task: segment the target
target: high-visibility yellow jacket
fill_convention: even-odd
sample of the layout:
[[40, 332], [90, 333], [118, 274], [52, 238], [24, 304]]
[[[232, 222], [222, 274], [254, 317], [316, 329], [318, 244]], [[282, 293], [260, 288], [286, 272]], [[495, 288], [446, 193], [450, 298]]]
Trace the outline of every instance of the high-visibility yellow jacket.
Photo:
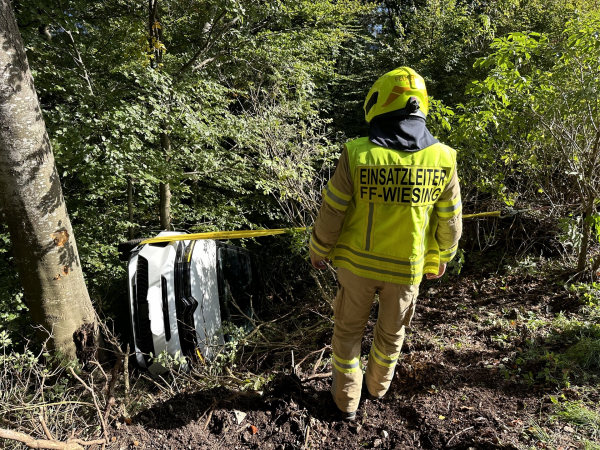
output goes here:
[[325, 188], [323, 195], [324, 200], [310, 240], [310, 252], [318, 259], [331, 258], [334, 266], [344, 267], [358, 275], [373, 279], [401, 284], [419, 284], [424, 273], [438, 274], [439, 264], [449, 261], [454, 257], [462, 229], [461, 200], [456, 169], [456, 151], [439, 142], [417, 152], [393, 150], [375, 145], [365, 137], [347, 143], [334, 175]]

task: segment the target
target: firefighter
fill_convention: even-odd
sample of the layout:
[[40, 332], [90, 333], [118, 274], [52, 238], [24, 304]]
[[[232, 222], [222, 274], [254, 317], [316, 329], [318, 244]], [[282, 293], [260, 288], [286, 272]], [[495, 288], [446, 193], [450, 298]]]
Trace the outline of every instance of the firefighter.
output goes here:
[[414, 314], [419, 286], [424, 273], [430, 280], [444, 275], [447, 262], [454, 257], [462, 230], [461, 199], [456, 167], [456, 152], [433, 137], [426, 127], [428, 100], [424, 79], [409, 67], [402, 67], [385, 74], [375, 82], [364, 102], [365, 117], [370, 126], [369, 135], [346, 143], [333, 176], [323, 191], [323, 201], [313, 229], [309, 245], [311, 261], [316, 269], [325, 269], [328, 258], [337, 269], [339, 288], [334, 302], [333, 367], [332, 396], [344, 420], [354, 420], [363, 388], [363, 372], [361, 364], [361, 342], [374, 297], [378, 294], [379, 310], [364, 380], [365, 395], [372, 400], [380, 399], [389, 388], [404, 339], [405, 330]]

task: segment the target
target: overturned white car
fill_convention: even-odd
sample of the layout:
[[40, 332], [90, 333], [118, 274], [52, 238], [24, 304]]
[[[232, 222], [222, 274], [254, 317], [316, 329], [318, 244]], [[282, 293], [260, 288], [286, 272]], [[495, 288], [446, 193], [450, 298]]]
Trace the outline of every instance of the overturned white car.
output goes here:
[[[180, 240], [176, 241], [153, 243], [134, 246], [128, 254], [128, 291], [131, 332], [131, 343], [138, 365], [154, 374], [165, 372], [165, 367], [156, 360], [157, 355], [166, 354], [175, 357], [179, 355], [189, 358], [199, 357], [213, 359], [224, 344], [224, 336], [221, 328], [223, 320], [231, 321], [234, 315], [240, 313], [232, 305], [233, 300], [248, 318], [253, 314], [252, 299], [255, 285], [250, 253], [244, 249], [212, 240]], [[161, 232], [158, 237], [185, 234], [178, 232]], [[126, 245], [120, 247], [121, 252], [126, 254]]]

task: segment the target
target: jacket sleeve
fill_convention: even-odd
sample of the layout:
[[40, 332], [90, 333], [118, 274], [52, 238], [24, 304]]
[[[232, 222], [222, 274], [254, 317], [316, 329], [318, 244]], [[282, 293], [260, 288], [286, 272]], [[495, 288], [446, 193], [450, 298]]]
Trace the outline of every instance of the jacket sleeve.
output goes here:
[[435, 234], [440, 250], [440, 263], [445, 263], [451, 260], [455, 256], [458, 246], [458, 242], [462, 233], [462, 207], [460, 189], [456, 168], [452, 177], [445, 190], [440, 196], [435, 204], [435, 212], [438, 218], [438, 226]]
[[323, 192], [323, 198], [317, 219], [314, 224], [309, 244], [309, 248], [312, 258], [317, 261], [325, 259], [336, 244], [342, 229], [347, 209], [352, 198], [353, 190], [352, 178], [350, 173], [350, 169], [348, 153], [344, 145], [344, 149], [340, 157], [333, 176], [329, 181]]

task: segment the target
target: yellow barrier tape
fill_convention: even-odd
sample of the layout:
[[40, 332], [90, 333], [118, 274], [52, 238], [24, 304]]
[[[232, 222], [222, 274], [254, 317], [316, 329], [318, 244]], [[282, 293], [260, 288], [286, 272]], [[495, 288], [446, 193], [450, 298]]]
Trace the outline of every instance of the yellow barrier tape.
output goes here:
[[[299, 232], [306, 231], [310, 231], [312, 227], [301, 227], [299, 228], [260, 230], [250, 230], [228, 231], [211, 232], [163, 236], [147, 239], [138, 244], [141, 245], [155, 243], [181, 241], [187, 240], [224, 239], [234, 239], [258, 237], [284, 234], [293, 231]], [[488, 212], [472, 214], [466, 214], [462, 216], [464, 219], [484, 217], [501, 217], [501, 211]]]
[[464, 219], [474, 218], [483, 217], [500, 217], [501, 215], [501, 211], [494, 211], [492, 212], [488, 212], [472, 214], [465, 214], [461, 217]]
[[233, 239], [257, 237], [284, 234], [292, 231], [301, 231], [310, 230], [311, 226], [307, 228], [277, 229], [265, 230], [250, 230], [230, 231], [210, 232], [190, 234], [175, 235], [163, 236], [152, 238], [142, 241], [139, 245], [154, 243], [179, 241], [188, 240], [219, 239]]

